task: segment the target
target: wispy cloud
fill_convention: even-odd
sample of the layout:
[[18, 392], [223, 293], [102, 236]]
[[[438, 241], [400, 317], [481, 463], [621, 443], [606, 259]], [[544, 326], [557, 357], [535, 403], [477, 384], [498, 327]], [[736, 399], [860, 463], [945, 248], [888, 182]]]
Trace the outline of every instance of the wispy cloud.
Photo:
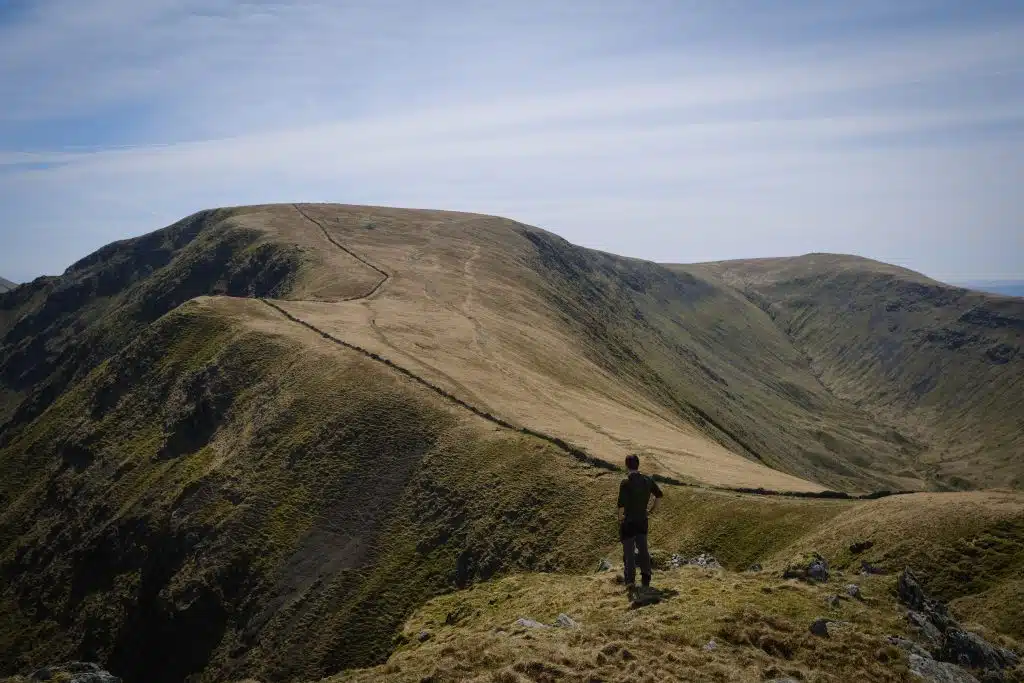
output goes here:
[[507, 215], [557, 231], [576, 242], [635, 256], [675, 261], [840, 250], [891, 260], [943, 277], [1023, 276], [1024, 205], [1016, 189], [1024, 170], [1024, 11], [1000, 2], [966, 13], [960, 3], [778, 3], [767, 13], [762, 3], [564, 3], [404, 2], [330, 3], [151, 2], [46, 0], [0, 23], [0, 130], [0, 275], [18, 278], [54, 271], [109, 240], [152, 229], [205, 206], [274, 201], [339, 201], [472, 210]]

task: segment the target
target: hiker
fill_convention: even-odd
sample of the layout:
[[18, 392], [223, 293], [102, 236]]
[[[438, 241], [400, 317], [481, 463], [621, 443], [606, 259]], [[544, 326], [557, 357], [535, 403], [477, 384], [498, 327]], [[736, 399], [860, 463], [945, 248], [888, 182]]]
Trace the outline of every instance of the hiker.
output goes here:
[[[626, 457], [625, 463], [628, 471], [627, 477], [620, 483], [618, 499], [618, 519], [620, 527], [620, 537], [623, 547], [625, 585], [632, 589], [635, 585], [636, 561], [634, 553], [638, 554], [643, 587], [649, 587], [651, 579], [651, 560], [647, 543], [648, 525], [648, 515], [655, 511], [663, 494], [652, 477], [639, 473], [639, 457], [633, 454]], [[648, 510], [648, 505], [653, 495], [653, 503]]]

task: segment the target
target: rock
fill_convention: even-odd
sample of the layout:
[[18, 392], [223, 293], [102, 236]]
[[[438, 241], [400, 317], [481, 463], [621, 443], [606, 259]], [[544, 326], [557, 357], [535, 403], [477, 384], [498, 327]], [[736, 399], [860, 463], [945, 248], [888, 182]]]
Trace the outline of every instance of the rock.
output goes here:
[[966, 667], [990, 670], [1000, 670], [1016, 666], [1019, 661], [1019, 657], [1009, 650], [990, 644], [979, 635], [957, 628], [949, 628], [946, 632], [940, 656], [943, 660], [959, 664]]
[[33, 673], [29, 678], [39, 681], [59, 680], [68, 683], [122, 683], [121, 679], [100, 668], [98, 664], [86, 662], [69, 662], [60, 665], [42, 668]]
[[747, 571], [755, 573], [757, 572], [761, 572], [763, 569], [762, 565], [758, 563], [754, 563], [749, 567]]
[[877, 567], [866, 561], [862, 559], [860, 573], [866, 575], [879, 575], [887, 573], [884, 569]]
[[937, 651], [941, 646], [943, 642], [943, 632], [924, 614], [910, 610], [907, 615], [907, 619], [912, 629], [924, 640], [928, 643], [932, 650]]
[[978, 683], [978, 679], [965, 670], [957, 666], [912, 653], [909, 657], [909, 667], [912, 674], [919, 678], [930, 683]]
[[565, 628], [570, 628], [574, 629], [579, 627], [579, 624], [573, 619], [565, 613], [560, 613], [555, 622], [555, 626]]
[[669, 566], [672, 568], [678, 568], [684, 566], [695, 566], [703, 569], [716, 570], [722, 569], [722, 566], [715, 557], [707, 553], [702, 553], [689, 559], [679, 554], [673, 554], [669, 560]]
[[613, 567], [611, 562], [606, 558], [605, 558], [600, 561], [597, 571], [600, 572], [606, 572], [611, 571]]
[[828, 580], [829, 576], [828, 562], [816, 552], [805, 556], [796, 562], [790, 564], [783, 572], [783, 578], [793, 578], [811, 582], [824, 582]]
[[424, 630], [418, 634], [417, 639], [420, 643], [427, 641], [431, 636], [430, 632]]
[[897, 591], [900, 601], [911, 609], [920, 612], [925, 611], [927, 606], [927, 600], [923, 590], [915, 576], [909, 568], [905, 568], [898, 580], [897, 587]]
[[824, 618], [817, 618], [811, 625], [809, 630], [813, 634], [822, 637], [828, 638], [829, 636], [828, 626], [829, 620]]
[[704, 645], [703, 650], [709, 652], [714, 651], [717, 647], [717, 642], [713, 639]]
[[636, 609], [647, 606], [657, 604], [661, 601], [661, 596], [659, 592], [648, 589], [639, 589], [633, 596], [630, 605], [630, 609]]
[[858, 600], [862, 599], [862, 594], [859, 585], [855, 584], [848, 584], [845, 588], [846, 594], [850, 597]]
[[931, 653], [926, 649], [917, 643], [911, 640], [897, 636], [887, 636], [886, 641], [890, 644], [897, 647], [906, 652], [928, 658], [932, 657]]
[[874, 543], [869, 540], [864, 541], [860, 541], [856, 542], [849, 546], [849, 551], [853, 554], [858, 554], [864, 552], [869, 549], [873, 547]]
[[546, 629], [551, 627], [535, 620], [526, 618], [520, 618], [516, 620], [515, 625], [525, 628], [540, 629]]
[[840, 596], [833, 594], [829, 594], [825, 599], [826, 605], [831, 609], [838, 609], [842, 603]]

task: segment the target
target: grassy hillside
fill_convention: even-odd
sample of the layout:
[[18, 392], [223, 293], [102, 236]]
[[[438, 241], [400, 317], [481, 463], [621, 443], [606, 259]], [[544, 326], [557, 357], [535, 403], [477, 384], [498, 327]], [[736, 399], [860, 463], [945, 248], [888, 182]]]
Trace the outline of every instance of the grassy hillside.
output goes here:
[[[818, 550], [849, 572], [865, 557], [892, 571], [908, 560], [961, 617], [1000, 637], [1019, 637], [1024, 501], [1015, 493], [934, 494], [863, 501], [745, 495], [737, 487], [813, 492], [829, 487], [855, 491], [949, 483], [927, 458], [932, 446], [903, 422], [881, 418], [876, 405], [845, 396], [775, 307], [718, 266], [667, 267], [582, 249], [541, 230], [499, 218], [460, 213], [321, 205], [278, 205], [202, 211], [164, 230], [108, 246], [55, 278], [43, 278], [0, 295], [0, 674], [69, 659], [97, 660], [128, 681], [310, 681], [348, 669], [354, 678], [429, 676], [427, 661], [482, 643], [487, 646], [472, 675], [543, 678], [556, 649], [594, 676], [675, 673], [598, 662], [596, 654], [632, 622], [607, 579], [584, 576], [615, 551], [615, 466], [626, 453], [640, 452], [647, 469], [674, 479], [650, 537], [660, 554], [712, 552], [733, 572], [761, 562], [766, 574], [720, 580], [674, 573], [661, 578], [681, 596], [692, 592], [706, 607], [679, 616], [680, 600], [635, 618], [679, 635], [680, 653], [716, 633], [728, 643], [708, 671], [752, 677], [788, 667], [813, 681], [814, 658], [853, 676], [895, 671], [896, 658], [868, 660], [877, 635], [896, 626], [884, 583], [874, 584], [879, 601], [853, 619], [861, 633], [831, 646], [810, 644], [794, 630], [822, 596], [804, 590], [772, 607], [753, 598], [776, 591], [778, 573], [793, 555]], [[536, 609], [546, 599], [581, 605], [586, 621], [603, 624], [592, 640], [497, 643], [489, 630], [514, 612]], [[747, 601], [786, 647], [809, 648], [787, 665], [752, 651], [736, 625]], [[453, 623], [429, 628], [445, 636], [420, 647], [401, 634], [436, 620], [454, 610]], [[1001, 397], [1005, 378], [980, 374], [990, 386]], [[848, 545], [867, 538], [874, 546], [854, 557]], [[993, 460], [1006, 473], [1017, 471], [998, 449]], [[875, 277], [906, 277], [879, 264]]]
[[950, 287], [910, 271], [856, 257], [829, 255], [812, 255], [796, 258], [724, 262], [686, 268], [708, 274], [744, 290], [748, 297], [765, 309], [809, 359], [814, 372], [831, 393], [869, 413], [878, 424], [890, 426], [907, 440], [907, 451], [916, 469], [935, 485], [960, 488], [980, 486], [1021, 486], [1024, 480], [1020, 467], [1024, 441], [1020, 427], [1024, 403], [1019, 383], [1024, 376], [1024, 300]]

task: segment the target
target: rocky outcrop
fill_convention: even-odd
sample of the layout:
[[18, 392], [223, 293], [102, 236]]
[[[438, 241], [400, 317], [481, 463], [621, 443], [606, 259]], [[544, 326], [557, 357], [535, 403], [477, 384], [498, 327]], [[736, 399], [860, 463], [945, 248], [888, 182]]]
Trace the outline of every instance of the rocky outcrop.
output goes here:
[[912, 630], [924, 644], [924, 653], [920, 649], [901, 646], [911, 652], [911, 669], [927, 680], [942, 682], [976, 681], [975, 677], [963, 670], [970, 669], [982, 672], [982, 679], [986, 681], [1004, 681], [1003, 672], [1020, 664], [1020, 658], [1016, 653], [988, 642], [980, 636], [965, 630], [949, 613], [945, 604], [929, 597], [912, 571], [908, 568], [903, 571], [897, 583], [897, 592], [899, 599], [908, 609], [907, 618]]
[[789, 564], [783, 572], [782, 577], [788, 579], [797, 579], [808, 582], [824, 582], [828, 581], [830, 575], [828, 562], [820, 555], [815, 552], [803, 556]]
[[122, 679], [111, 674], [95, 663], [83, 662], [70, 662], [62, 664], [39, 669], [32, 673], [28, 680], [33, 681], [50, 681], [64, 683], [122, 683]]

